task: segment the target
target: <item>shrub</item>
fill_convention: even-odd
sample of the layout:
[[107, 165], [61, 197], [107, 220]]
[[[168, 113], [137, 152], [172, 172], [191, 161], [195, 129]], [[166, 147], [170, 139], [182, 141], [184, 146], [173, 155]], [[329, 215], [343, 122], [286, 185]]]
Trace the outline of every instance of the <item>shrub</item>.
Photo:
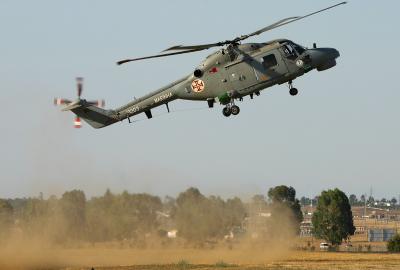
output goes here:
[[387, 244], [387, 248], [389, 252], [400, 252], [400, 235], [398, 234], [396, 234], [393, 238], [389, 240]]
[[230, 266], [233, 266], [229, 264], [221, 260], [221, 261], [216, 262], [215, 267], [220, 268], [232, 267]]
[[328, 251], [333, 252], [337, 252], [339, 250], [338, 246], [334, 245], [336, 246], [330, 246], [328, 247]]
[[190, 263], [187, 261], [182, 259], [182, 260], [179, 261], [176, 265], [178, 269], [183, 270], [188, 269], [190, 267]]

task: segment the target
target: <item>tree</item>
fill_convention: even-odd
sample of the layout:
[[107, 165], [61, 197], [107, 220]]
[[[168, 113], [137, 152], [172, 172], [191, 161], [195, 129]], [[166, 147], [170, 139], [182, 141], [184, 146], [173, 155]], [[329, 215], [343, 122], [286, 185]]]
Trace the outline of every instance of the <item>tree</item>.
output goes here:
[[278, 237], [298, 234], [300, 230], [300, 224], [303, 219], [303, 215], [301, 211], [301, 208], [299, 200], [295, 198], [296, 192], [294, 188], [283, 185], [268, 189], [268, 196], [270, 203], [271, 215], [271, 219], [269, 223], [270, 231], [274, 233], [273, 237]]
[[300, 202], [301, 205], [303, 206], [310, 205], [311, 203], [311, 199], [307, 197], [303, 197], [305, 196], [301, 197]]
[[86, 222], [86, 200], [84, 192], [80, 190], [72, 190], [63, 194], [60, 201], [62, 214], [64, 218], [66, 227], [66, 233], [70, 236], [75, 239], [80, 238], [85, 230]]
[[265, 211], [265, 210], [267, 207], [267, 202], [265, 196], [260, 194], [257, 194], [253, 196], [251, 202], [252, 210], [257, 212], [258, 213]]
[[162, 211], [162, 203], [159, 197], [143, 193], [141, 194], [132, 194], [126, 191], [121, 194], [115, 195], [107, 190], [104, 196], [92, 198], [88, 203], [87, 208], [87, 219], [88, 237], [92, 242], [99, 241], [107, 241], [116, 239], [120, 240], [125, 239], [134, 240], [135, 245], [141, 246], [144, 242], [144, 236], [149, 233], [155, 232], [158, 225], [157, 216], [157, 211]]
[[389, 252], [400, 252], [400, 235], [398, 234], [396, 234], [393, 238], [389, 240], [387, 244], [387, 248]]
[[0, 241], [3, 236], [3, 234], [6, 235], [11, 226], [13, 222], [13, 209], [11, 205], [8, 201], [1, 199], [0, 200]]
[[349, 201], [350, 205], [354, 206], [355, 205], [358, 203], [357, 196], [355, 194], [351, 194], [349, 197]]
[[169, 213], [173, 212], [176, 206], [176, 202], [175, 198], [174, 198], [170, 196], [166, 196], [163, 201], [163, 211], [164, 211], [169, 214]]
[[296, 221], [300, 224], [300, 223], [303, 219], [303, 217], [299, 200], [295, 198], [296, 194], [296, 190], [292, 187], [288, 187], [284, 185], [280, 185], [282, 186], [277, 186], [273, 188], [270, 188], [268, 192], [268, 197], [271, 202], [276, 205], [279, 204], [284, 205], [291, 209], [295, 218]]
[[397, 199], [394, 197], [393, 197], [390, 202], [391, 202], [391, 205], [394, 206], [397, 204]]
[[268, 198], [273, 202], [294, 202], [295, 200], [296, 191], [295, 190], [293, 187], [288, 187], [284, 185], [280, 185], [282, 186], [277, 186], [273, 188], [270, 188], [268, 192]]
[[312, 217], [312, 222], [315, 236], [330, 242], [333, 245], [338, 245], [345, 239], [354, 234], [355, 230], [351, 208], [347, 196], [340, 190], [336, 188], [333, 190], [323, 191], [318, 201], [317, 208]]
[[367, 201], [367, 204], [372, 205], [373, 205], [375, 201], [374, 197], [370, 196], [369, 197]]
[[361, 194], [360, 201], [361, 202], [364, 204], [366, 200], [366, 198], [364, 194], [362, 196]]
[[183, 237], [191, 243], [200, 245], [206, 240], [213, 240], [220, 239], [235, 227], [240, 226], [246, 214], [244, 206], [242, 202], [239, 198], [230, 199], [226, 201], [216, 196], [211, 196], [208, 198], [201, 194], [198, 189], [192, 187], [184, 192], [180, 193], [176, 200], [176, 205], [173, 212], [171, 213], [173, 218], [176, 223], [178, 231], [178, 235]]
[[20, 216], [19, 216], [21, 223], [21, 227], [23, 231], [29, 235], [33, 235], [33, 234], [37, 235], [46, 234], [48, 237], [50, 230], [53, 234], [54, 231], [48, 228], [50, 224], [49, 220], [49, 209], [47, 201], [36, 198], [28, 198], [22, 209], [20, 209]]
[[205, 196], [201, 194], [199, 190], [196, 188], [191, 187], [184, 192], [180, 193], [176, 200], [176, 208], [173, 217], [176, 223], [179, 235], [191, 242], [199, 243], [211, 237], [216, 236], [214, 230], [216, 226], [220, 226], [220, 224], [214, 224], [221, 218], [215, 212], [215, 207], [216, 201], [214, 201], [214, 207], [212, 207]]
[[225, 207], [224, 213], [225, 219], [225, 226], [228, 228], [232, 228], [236, 226], [240, 226], [246, 216], [246, 210], [244, 205], [242, 201], [237, 197], [232, 198], [234, 199], [227, 199], [227, 200], [224, 207]]

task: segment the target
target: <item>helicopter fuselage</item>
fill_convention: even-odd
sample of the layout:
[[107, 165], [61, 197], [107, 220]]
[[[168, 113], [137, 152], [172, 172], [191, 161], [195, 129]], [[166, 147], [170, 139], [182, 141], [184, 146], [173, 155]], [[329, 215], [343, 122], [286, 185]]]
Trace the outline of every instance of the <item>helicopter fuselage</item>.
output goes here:
[[262, 43], [241, 43], [246, 39], [309, 17], [347, 3], [341, 2], [302, 16], [294, 16], [285, 18], [248, 34], [241, 35], [231, 39], [214, 43], [186, 45], [177, 45], [167, 48], [159, 54], [136, 58], [125, 59], [117, 62], [118, 65], [134, 61], [164, 57], [201, 51], [216, 47], [223, 48], [211, 54], [190, 74], [174, 82], [116, 109], [106, 110], [96, 106], [103, 103], [86, 101], [80, 98], [81, 84], [78, 83], [78, 100], [72, 102], [65, 99], [55, 99], [55, 104], [63, 104], [67, 105], [63, 110], [71, 111], [95, 128], [101, 128], [126, 119], [131, 122], [130, 117], [144, 112], [148, 118], [152, 118], [152, 109], [165, 104], [169, 113], [169, 102], [177, 99], [201, 101], [206, 101], [211, 109], [217, 101], [224, 106], [222, 112], [225, 117], [239, 114], [240, 108], [235, 103], [236, 99], [242, 101], [244, 96], [249, 95], [251, 99], [255, 95], [259, 95], [262, 90], [277, 84], [288, 83], [290, 96], [297, 95], [298, 91], [293, 85], [293, 80], [314, 69], [321, 71], [334, 67], [340, 54], [335, 48], [317, 48], [315, 42], [312, 49], [305, 48], [287, 39], [280, 39]]
[[296, 78], [314, 69], [321, 71], [336, 66], [336, 59], [340, 55], [336, 49], [328, 48], [318, 48], [306, 49], [285, 38], [264, 43], [250, 43], [231, 46], [221, 49], [210, 55], [197, 67], [193, 73], [143, 97], [135, 100], [113, 111], [113, 115], [116, 120], [121, 120], [140, 113], [145, 112], [148, 118], [152, 118], [151, 109], [167, 103], [176, 99], [207, 101], [211, 108], [215, 101], [225, 105], [248, 95], [259, 94], [259, 91], [277, 84], [290, 83]]

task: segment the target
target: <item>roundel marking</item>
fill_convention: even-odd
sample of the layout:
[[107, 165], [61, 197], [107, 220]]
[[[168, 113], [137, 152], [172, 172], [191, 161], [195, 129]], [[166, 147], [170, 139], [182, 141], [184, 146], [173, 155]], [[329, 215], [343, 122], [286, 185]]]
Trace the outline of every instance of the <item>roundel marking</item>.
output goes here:
[[197, 93], [202, 92], [204, 90], [205, 86], [204, 82], [200, 79], [196, 79], [192, 82], [191, 86], [192, 90]]
[[296, 65], [299, 67], [302, 67], [304, 63], [301, 59], [300, 59], [296, 61]]

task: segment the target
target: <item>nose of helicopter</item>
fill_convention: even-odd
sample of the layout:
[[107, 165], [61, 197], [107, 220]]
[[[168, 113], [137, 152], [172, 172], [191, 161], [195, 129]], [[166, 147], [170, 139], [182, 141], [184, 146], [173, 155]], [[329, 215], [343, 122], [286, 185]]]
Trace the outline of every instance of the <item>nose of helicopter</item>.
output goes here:
[[315, 48], [307, 50], [307, 54], [308, 54], [311, 60], [311, 64], [314, 69], [315, 67], [318, 71], [322, 71], [330, 68], [336, 65], [336, 60], [340, 55], [339, 51], [333, 48]]

